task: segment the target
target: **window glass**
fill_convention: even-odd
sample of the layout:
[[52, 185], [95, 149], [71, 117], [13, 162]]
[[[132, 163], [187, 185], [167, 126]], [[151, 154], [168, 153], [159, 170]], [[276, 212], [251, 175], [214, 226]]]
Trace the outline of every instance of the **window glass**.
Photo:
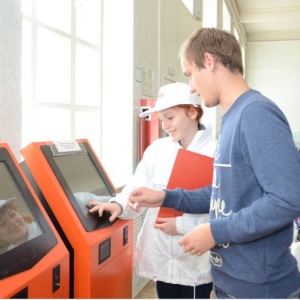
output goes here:
[[35, 133], [36, 139], [40, 141], [43, 140], [51, 141], [56, 140], [65, 140], [70, 138], [71, 126], [71, 117], [70, 110], [68, 109], [53, 107], [39, 107], [37, 110], [37, 122], [38, 126], [35, 126]]
[[71, 4], [71, 0], [47, 0], [49, 1], [43, 0], [36, 0], [36, 16], [38, 21], [50, 26], [56, 29], [69, 33], [71, 32], [71, 15], [72, 9]]
[[238, 42], [240, 39], [237, 29], [236, 31], [236, 27], [234, 27], [234, 31], [233, 31], [235, 36]]
[[22, 9], [22, 14], [26, 15], [31, 16], [32, 8], [32, 0], [28, 0], [24, 1], [21, 1]]
[[203, 17], [202, 26], [205, 27], [216, 27], [217, 25], [217, 4], [218, 4], [217, 0], [203, 0]]
[[78, 0], [76, 7], [76, 37], [97, 45], [100, 45], [101, 29], [101, 23], [100, 25], [101, 20], [100, 15], [101, 17], [101, 1], [97, 0]]
[[228, 11], [226, 4], [223, 1], [223, 29], [229, 31], [230, 33], [231, 29], [231, 18]]
[[37, 74], [36, 76], [37, 100], [42, 102], [63, 103], [70, 103], [71, 70], [70, 47], [70, 39], [68, 39], [63, 36], [42, 28], [38, 28], [37, 41]]
[[100, 129], [100, 124], [101, 120], [99, 112], [85, 111], [76, 111], [75, 116], [75, 138], [78, 139], [85, 138], [89, 140], [89, 141], [93, 143], [92, 145], [95, 152], [100, 153], [101, 136]]
[[76, 68], [75, 96], [75, 101], [76, 105], [95, 106], [100, 106], [100, 73], [99, 50], [84, 46], [78, 43], [76, 47]]

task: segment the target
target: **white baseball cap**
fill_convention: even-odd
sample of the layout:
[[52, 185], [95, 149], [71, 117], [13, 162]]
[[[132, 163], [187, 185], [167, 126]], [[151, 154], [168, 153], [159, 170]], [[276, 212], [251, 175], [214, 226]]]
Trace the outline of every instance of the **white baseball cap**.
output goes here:
[[159, 111], [175, 106], [184, 104], [199, 105], [201, 104], [201, 99], [195, 94], [191, 93], [189, 84], [176, 82], [174, 83], [168, 84], [160, 88], [157, 100], [154, 108], [145, 111], [140, 114], [139, 113], [139, 117], [145, 117], [155, 112]]
[[1, 209], [5, 206], [9, 204], [11, 204], [15, 202], [16, 198], [13, 197], [7, 200], [4, 200], [0, 199], [0, 209]]

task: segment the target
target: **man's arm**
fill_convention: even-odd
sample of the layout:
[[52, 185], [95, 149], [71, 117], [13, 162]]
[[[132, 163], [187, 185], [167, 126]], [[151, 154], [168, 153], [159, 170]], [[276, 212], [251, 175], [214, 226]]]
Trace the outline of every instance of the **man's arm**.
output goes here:
[[131, 192], [128, 199], [127, 206], [136, 211], [138, 211], [142, 207], [158, 207], [162, 206], [163, 201], [165, 197], [165, 191], [155, 190], [149, 188], [143, 187], [139, 187]]
[[137, 211], [138, 211], [140, 207], [170, 207], [182, 212], [194, 214], [203, 213], [208, 213], [209, 211], [210, 200], [211, 192], [211, 186], [207, 186], [207, 187], [200, 189], [190, 191], [181, 189], [160, 191], [147, 188], [143, 187], [140, 187], [131, 192], [128, 199], [127, 206]]

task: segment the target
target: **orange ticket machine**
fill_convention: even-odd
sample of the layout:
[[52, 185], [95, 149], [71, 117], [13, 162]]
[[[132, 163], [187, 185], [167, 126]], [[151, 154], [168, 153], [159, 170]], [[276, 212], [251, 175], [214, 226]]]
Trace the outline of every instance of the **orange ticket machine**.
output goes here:
[[69, 273], [70, 267], [68, 250], [60, 237], [26, 177], [13, 154], [10, 148], [7, 144], [1, 143], [0, 146], [0, 298], [69, 298]]
[[89, 143], [86, 139], [79, 140], [56, 142], [34, 142], [21, 150], [26, 164], [43, 195], [51, 211], [63, 233], [66, 245], [69, 245], [71, 256], [71, 269], [73, 285], [71, 289], [71, 296], [75, 298], [132, 298], [132, 261], [133, 227], [132, 220], [122, 220], [118, 219], [111, 223], [108, 219], [110, 214], [105, 212], [101, 218], [98, 214], [89, 214], [87, 202], [92, 199], [105, 202], [117, 194], [116, 190]]

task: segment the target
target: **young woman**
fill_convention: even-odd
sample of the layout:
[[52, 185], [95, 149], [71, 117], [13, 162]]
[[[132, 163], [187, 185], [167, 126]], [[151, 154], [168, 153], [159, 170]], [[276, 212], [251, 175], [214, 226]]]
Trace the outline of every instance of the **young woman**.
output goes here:
[[[155, 189], [161, 190], [166, 188], [176, 157], [178, 150], [182, 148], [208, 156], [213, 157], [215, 151], [216, 141], [212, 138], [211, 127], [206, 128], [199, 123], [203, 113], [200, 97], [190, 93], [189, 85], [182, 83], [174, 83], [161, 87], [155, 107], [141, 114], [141, 117], [157, 112], [162, 124], [162, 129], [167, 133], [168, 137], [158, 139], [146, 149], [132, 179], [116, 197], [111, 199], [109, 203], [100, 203], [96, 201], [89, 201], [90, 205], [94, 206], [89, 212], [98, 212], [101, 217], [103, 211], [111, 211], [110, 221], [113, 221], [116, 217], [126, 219], [137, 217], [142, 211], [136, 212], [126, 207], [128, 196], [133, 189], [139, 186], [145, 186]], [[157, 218], [159, 208], [148, 208], [143, 226], [137, 241], [135, 257], [135, 264], [137, 275], [151, 279], [156, 282], [157, 297], [166, 299], [185, 298], [209, 298], [212, 287], [208, 253], [200, 257], [194, 256], [184, 253], [178, 243], [181, 237], [201, 223], [208, 222], [208, 214], [195, 215], [187, 214], [174, 218]]]

